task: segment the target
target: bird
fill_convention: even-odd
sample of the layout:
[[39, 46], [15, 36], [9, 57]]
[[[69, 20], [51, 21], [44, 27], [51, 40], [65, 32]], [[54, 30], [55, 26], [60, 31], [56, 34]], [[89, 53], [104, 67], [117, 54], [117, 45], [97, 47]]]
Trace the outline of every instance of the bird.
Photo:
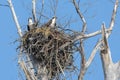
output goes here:
[[44, 30], [44, 34], [46, 39], [48, 39], [49, 34], [51, 34], [51, 29], [54, 30], [56, 25], [56, 21], [57, 17], [53, 16], [55, 17], [51, 17], [53, 18], [51, 19], [46, 23], [41, 26]]
[[57, 17], [54, 17], [50, 20], [51, 24], [50, 22], [50, 27], [53, 28], [56, 26], [56, 21]]
[[28, 20], [27, 30], [29, 31], [35, 28], [36, 26], [37, 28], [37, 23], [33, 23], [32, 19], [33, 18], [29, 17]]
[[57, 17], [54, 16], [54, 17], [47, 22], [44, 26], [50, 27], [53, 28], [56, 26], [56, 21]]

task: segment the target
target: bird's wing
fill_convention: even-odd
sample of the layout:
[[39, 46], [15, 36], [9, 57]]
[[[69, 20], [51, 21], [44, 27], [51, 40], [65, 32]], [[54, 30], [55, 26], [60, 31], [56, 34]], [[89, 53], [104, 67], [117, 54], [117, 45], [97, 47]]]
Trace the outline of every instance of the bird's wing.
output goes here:
[[30, 31], [30, 28], [28, 24], [27, 26], [27, 30]]

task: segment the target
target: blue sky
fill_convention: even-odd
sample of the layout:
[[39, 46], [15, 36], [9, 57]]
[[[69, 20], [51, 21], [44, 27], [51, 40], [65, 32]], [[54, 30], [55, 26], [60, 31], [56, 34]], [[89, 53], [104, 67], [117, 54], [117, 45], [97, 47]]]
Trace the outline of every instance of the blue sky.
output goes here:
[[[1, 54], [0, 61], [0, 80], [19, 80], [18, 78], [18, 74], [19, 70], [17, 62], [17, 57], [18, 51], [17, 53], [16, 49], [19, 44], [18, 43], [14, 43], [15, 40], [19, 39], [19, 35], [18, 37], [16, 26], [13, 20], [11, 12], [9, 8], [0, 6], [0, 46], [1, 44], [0, 49]], [[83, 0], [79, 0], [82, 2], [80, 3], [81, 7], [80, 8], [86, 19], [87, 23], [87, 33], [90, 33], [95, 31], [101, 29], [101, 26], [102, 22], [106, 22], [105, 23], [108, 28], [110, 22], [113, 8], [114, 4], [109, 0], [91, 0], [87, 1]], [[81, 28], [81, 22], [78, 15], [76, 13], [72, 3], [71, 4], [70, 0], [59, 0], [59, 1], [56, 14], [58, 18], [58, 24], [64, 24], [68, 19], [72, 18], [72, 22], [70, 26], [67, 28], [70, 28], [79, 31]], [[26, 30], [27, 20], [27, 18], [31, 16], [31, 9], [30, 4], [31, 6], [31, 0], [13, 0], [13, 2], [18, 19], [23, 30]], [[119, 45], [120, 40], [120, 25], [119, 21], [120, 17], [120, 8], [118, 8], [118, 11], [116, 19], [115, 26], [113, 30], [112, 34], [109, 39], [109, 44], [111, 49], [113, 61], [116, 62], [119, 60], [120, 60], [120, 52], [119, 50], [120, 44]], [[95, 57], [94, 61], [93, 62], [89, 68], [86, 74], [84, 79], [87, 80], [103, 80], [103, 74], [101, 62], [99, 52], [98, 52]], [[94, 38], [91, 38], [87, 40], [86, 39], [84, 45], [85, 47], [85, 52], [88, 58], [89, 55], [98, 39], [102, 36], [100, 35], [99, 35]], [[50, 6], [49, 0], [45, 0], [45, 8], [44, 13], [47, 17], [51, 18], [53, 15], [52, 11], [51, 11], [49, 6]], [[39, 6], [41, 6], [40, 4], [41, 0], [38, 0], [39, 3], [37, 7], [37, 11], [39, 12], [40, 8]], [[1, 0], [0, 4], [7, 4], [7, 1], [5, 0]], [[47, 19], [43, 21], [43, 23], [47, 21]]]

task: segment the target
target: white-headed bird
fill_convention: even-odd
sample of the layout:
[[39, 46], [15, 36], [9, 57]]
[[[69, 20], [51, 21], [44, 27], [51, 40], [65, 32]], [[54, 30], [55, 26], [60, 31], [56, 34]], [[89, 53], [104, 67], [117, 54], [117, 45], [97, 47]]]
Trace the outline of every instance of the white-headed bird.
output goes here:
[[56, 26], [56, 21], [57, 17], [53, 17], [50, 21], [51, 22], [50, 27], [53, 28]]
[[36, 26], [37, 28], [37, 24], [35, 22], [34, 24], [31, 17], [29, 18], [28, 19], [28, 23], [27, 27], [28, 31], [29, 31], [35, 28]]
[[56, 26], [56, 21], [57, 17], [54, 17], [48, 21], [45, 25], [45, 26], [53, 28]]

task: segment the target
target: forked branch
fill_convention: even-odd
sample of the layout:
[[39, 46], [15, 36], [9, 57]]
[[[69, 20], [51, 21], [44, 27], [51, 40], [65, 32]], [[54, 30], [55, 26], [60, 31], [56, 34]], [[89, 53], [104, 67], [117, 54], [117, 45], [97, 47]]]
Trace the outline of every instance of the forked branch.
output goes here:
[[[108, 29], [105, 29], [105, 33], [107, 33], [106, 36], [107, 39], [111, 33], [111, 32], [113, 29], [115, 21], [116, 14], [118, 6], [119, 0], [116, 0], [113, 11], [111, 20], [110, 25]], [[93, 50], [86, 64], [86, 67], [88, 67], [91, 63], [95, 55], [98, 50], [99, 48], [100, 50], [100, 45], [102, 44], [102, 40], [99, 40]], [[97, 31], [95, 32], [94, 33], [94, 34], [101, 33], [101, 31]], [[93, 37], [93, 34], [88, 34], [89, 36], [92, 35]], [[101, 25], [104, 26], [106, 25]], [[110, 54], [109, 56], [111, 56]]]

